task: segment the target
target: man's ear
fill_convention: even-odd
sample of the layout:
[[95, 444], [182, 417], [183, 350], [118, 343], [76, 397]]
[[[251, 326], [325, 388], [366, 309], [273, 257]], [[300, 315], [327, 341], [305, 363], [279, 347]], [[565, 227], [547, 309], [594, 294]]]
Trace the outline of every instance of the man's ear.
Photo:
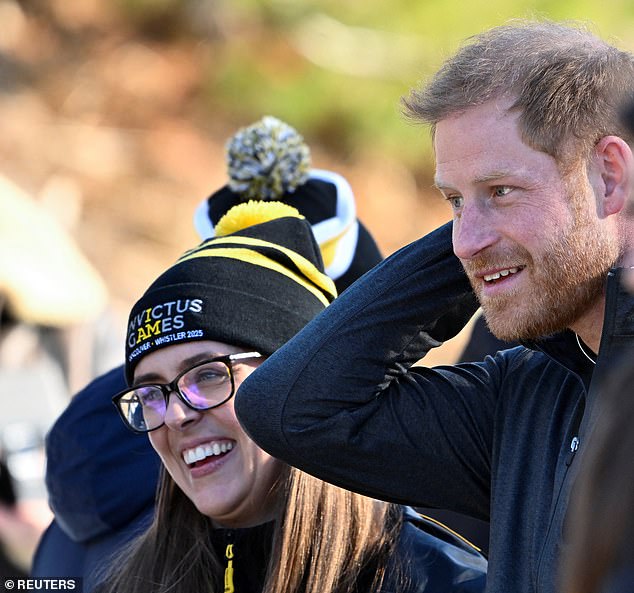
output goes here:
[[620, 212], [625, 209], [634, 189], [634, 156], [630, 147], [623, 139], [617, 136], [605, 136], [598, 141], [594, 148], [594, 158], [602, 183], [601, 190], [597, 196], [600, 215], [606, 217]]

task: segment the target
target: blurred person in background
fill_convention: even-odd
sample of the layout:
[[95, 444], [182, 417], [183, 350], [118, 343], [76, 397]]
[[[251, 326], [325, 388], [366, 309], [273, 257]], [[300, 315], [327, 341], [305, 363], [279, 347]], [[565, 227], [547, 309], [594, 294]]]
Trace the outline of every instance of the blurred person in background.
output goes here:
[[46, 452], [47, 456], [46, 479], [49, 505], [55, 515], [41, 537], [34, 555], [30, 575], [39, 578], [82, 578], [83, 593], [89, 593], [95, 586], [95, 571], [111, 553], [147, 528], [153, 516], [159, 465], [159, 460], [146, 439], [139, 439], [116, 418], [113, 423], [112, 395], [122, 390], [126, 385], [122, 367], [116, 367], [93, 381], [77, 394], [55, 423], [46, 438]]
[[114, 333], [108, 330], [108, 295], [102, 279], [83, 255], [65, 228], [49, 211], [6, 178], [0, 176], [0, 397], [2, 404], [0, 427], [0, 546], [5, 556], [6, 573], [16, 570], [24, 574], [29, 570], [35, 545], [51, 517], [46, 501], [44, 435], [55, 419], [68, 403], [74, 390], [104, 370], [113, 361]]
[[[634, 464], [631, 459], [634, 448], [634, 367], [631, 359], [625, 359], [612, 375], [602, 391], [601, 404], [589, 446], [581, 461], [583, 469], [576, 486], [566, 527], [566, 540], [568, 544], [562, 565], [562, 593], [634, 593]], [[622, 118], [626, 126], [634, 133], [634, 101], [630, 101], [624, 108]], [[634, 269], [630, 267], [623, 275], [623, 283], [634, 294]], [[628, 215], [634, 218], [634, 192], [629, 195]]]
[[596, 421], [596, 427], [589, 440], [586, 452], [581, 458], [582, 471], [577, 481], [565, 527], [565, 540], [567, 544], [563, 560], [561, 592], [566, 593], [634, 593], [634, 465], [632, 455], [634, 448], [634, 367], [629, 360], [610, 378], [602, 392], [600, 412]]

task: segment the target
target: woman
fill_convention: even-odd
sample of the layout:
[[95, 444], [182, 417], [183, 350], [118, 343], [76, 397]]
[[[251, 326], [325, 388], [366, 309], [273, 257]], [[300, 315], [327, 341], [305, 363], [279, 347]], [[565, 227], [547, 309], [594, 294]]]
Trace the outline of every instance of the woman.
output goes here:
[[[98, 584], [95, 568], [102, 565], [103, 559], [146, 528], [154, 509], [159, 460], [147, 439], [140, 439], [126, 429], [112, 412], [111, 397], [126, 387], [123, 365], [96, 379], [76, 394], [48, 433], [46, 441], [46, 482], [49, 496], [48, 502], [56, 517], [41, 539], [32, 566], [31, 577], [82, 578], [83, 593], [91, 593]], [[276, 118], [268, 116], [255, 123], [239, 130], [227, 142], [227, 183], [204, 200], [195, 212], [194, 224], [201, 239], [214, 238], [216, 224], [229, 209], [249, 199], [282, 201], [295, 207], [310, 222], [321, 249], [327, 274], [332, 278], [339, 292], [382, 259], [374, 239], [356, 215], [356, 201], [351, 187], [345, 178], [335, 172], [312, 169], [309, 146], [295, 129]], [[134, 502], [128, 499], [127, 492], [136, 486]]]
[[[146, 432], [163, 463], [156, 515], [148, 531], [118, 557], [103, 590], [112, 592], [217, 591], [296, 593], [479, 591], [484, 590], [486, 562], [473, 548], [440, 527], [424, 521], [409, 509], [363, 497], [323, 482], [287, 466], [262, 451], [243, 431], [235, 416], [232, 397], [242, 381], [263, 361], [332, 301], [336, 294], [333, 282], [323, 272], [321, 256], [308, 222], [292, 207], [276, 202], [252, 202], [232, 208], [215, 227], [215, 236], [189, 252], [152, 284], [131, 311], [126, 349], [126, 375], [130, 388], [113, 399], [125, 423], [136, 432]], [[252, 226], [241, 228], [246, 219]]]

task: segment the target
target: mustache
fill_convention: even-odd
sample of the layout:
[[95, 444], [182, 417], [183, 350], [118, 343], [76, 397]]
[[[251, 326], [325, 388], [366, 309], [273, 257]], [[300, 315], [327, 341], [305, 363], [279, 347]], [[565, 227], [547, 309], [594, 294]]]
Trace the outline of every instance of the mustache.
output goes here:
[[493, 269], [500, 269], [516, 267], [525, 267], [527, 263], [532, 260], [526, 249], [517, 246], [502, 249], [498, 249], [481, 253], [472, 258], [459, 260], [468, 276], [476, 276], [489, 272]]

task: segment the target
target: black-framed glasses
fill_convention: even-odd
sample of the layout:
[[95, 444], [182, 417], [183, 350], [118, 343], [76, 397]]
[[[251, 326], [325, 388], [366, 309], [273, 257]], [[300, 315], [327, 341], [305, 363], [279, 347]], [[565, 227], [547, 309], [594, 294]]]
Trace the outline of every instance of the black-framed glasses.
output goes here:
[[182, 371], [172, 382], [164, 384], [154, 383], [141, 384], [114, 395], [112, 400], [126, 426], [138, 433], [150, 432], [162, 426], [164, 422], [170, 394], [174, 393], [185, 405], [194, 410], [203, 411], [215, 408], [227, 402], [235, 394], [235, 384], [233, 370], [233, 362], [263, 357], [259, 352], [247, 352], [214, 357], [200, 361], [191, 367]]

